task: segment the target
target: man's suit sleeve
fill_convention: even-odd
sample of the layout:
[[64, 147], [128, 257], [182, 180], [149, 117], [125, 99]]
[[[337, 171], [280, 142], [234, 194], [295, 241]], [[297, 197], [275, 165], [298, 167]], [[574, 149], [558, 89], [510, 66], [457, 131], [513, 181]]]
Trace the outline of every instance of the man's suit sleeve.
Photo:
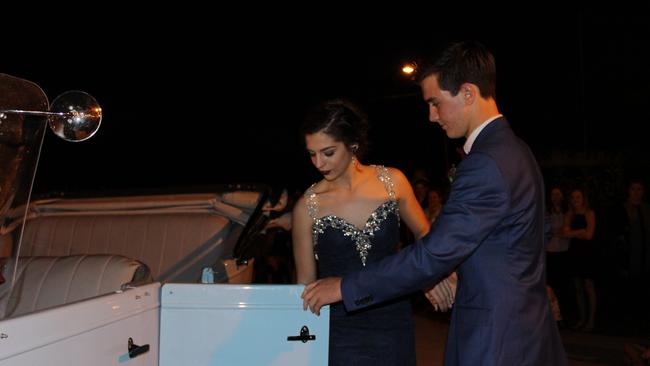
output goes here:
[[508, 189], [499, 168], [492, 158], [485, 154], [475, 153], [465, 158], [459, 167], [451, 191], [451, 195], [438, 218], [427, 235], [399, 252], [375, 263], [370, 263], [363, 269], [343, 278], [341, 288], [346, 309], [350, 311], [368, 306], [427, 287], [439, 281], [451, 272], [468, 257], [470, 256], [506, 215], [509, 205]]

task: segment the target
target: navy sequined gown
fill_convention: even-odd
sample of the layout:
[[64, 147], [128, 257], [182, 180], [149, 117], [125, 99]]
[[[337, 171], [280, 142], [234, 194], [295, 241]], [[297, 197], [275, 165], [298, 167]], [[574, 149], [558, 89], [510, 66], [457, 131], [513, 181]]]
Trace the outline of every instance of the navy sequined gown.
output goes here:
[[[415, 365], [415, 352], [411, 304], [407, 297], [355, 312], [346, 312], [343, 303], [337, 303], [330, 306], [330, 324], [329, 365], [367, 366], [404, 366]], [[372, 263], [396, 252], [399, 241], [399, 211], [391, 180], [385, 167], [376, 166], [377, 178], [385, 184], [388, 199], [374, 210], [361, 230], [345, 220], [334, 215], [318, 217], [318, 196], [313, 190], [313, 185], [306, 193], [309, 213], [313, 220], [312, 230], [318, 269], [318, 277], [341, 276], [363, 269], [366, 263]]]

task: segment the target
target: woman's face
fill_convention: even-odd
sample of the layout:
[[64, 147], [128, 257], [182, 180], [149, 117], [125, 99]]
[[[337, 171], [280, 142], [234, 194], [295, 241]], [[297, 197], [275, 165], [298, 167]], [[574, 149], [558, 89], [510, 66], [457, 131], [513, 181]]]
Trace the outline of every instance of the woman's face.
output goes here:
[[428, 202], [430, 207], [437, 207], [441, 205], [442, 201], [439, 193], [435, 190], [432, 190], [428, 192]]
[[551, 192], [551, 202], [555, 205], [561, 205], [563, 200], [563, 195], [562, 191], [558, 188], [554, 188]]
[[416, 197], [419, 202], [423, 202], [425, 198], [426, 198], [429, 191], [428, 187], [423, 183], [415, 183], [413, 187], [414, 191]]
[[571, 194], [570, 199], [571, 197], [571, 203], [573, 207], [577, 209], [580, 208], [584, 207], [584, 198], [583, 193], [579, 190], [574, 190]]
[[343, 142], [337, 141], [331, 136], [321, 131], [313, 134], [309, 134], [305, 135], [306, 147], [311, 159], [312, 163], [319, 171], [323, 175], [326, 180], [333, 180], [337, 178], [346, 171], [350, 164], [353, 155]]

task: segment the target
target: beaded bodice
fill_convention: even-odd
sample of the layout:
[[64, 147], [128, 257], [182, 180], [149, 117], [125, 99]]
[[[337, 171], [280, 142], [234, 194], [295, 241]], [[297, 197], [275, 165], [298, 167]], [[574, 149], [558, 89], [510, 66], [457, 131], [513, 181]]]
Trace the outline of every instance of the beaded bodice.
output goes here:
[[[307, 208], [313, 221], [312, 230], [315, 256], [319, 261], [319, 252], [325, 249], [332, 251], [349, 251], [351, 247], [355, 250], [363, 266], [365, 266], [371, 251], [375, 245], [381, 245], [379, 255], [392, 251], [396, 248], [399, 238], [397, 229], [399, 224], [399, 210], [397, 201], [395, 197], [394, 185], [385, 166], [374, 166], [379, 180], [383, 183], [388, 194], [388, 200], [379, 205], [370, 215], [361, 229], [342, 218], [333, 214], [319, 217], [318, 195], [314, 191], [315, 184], [311, 186], [306, 192]], [[386, 238], [382, 237], [381, 243], [377, 242], [377, 233], [394, 217], [392, 228], [386, 232]], [[338, 252], [334, 255], [340, 255], [345, 259], [345, 253]], [[319, 248], [324, 244], [328, 248]], [[335, 233], [328, 233], [331, 229]]]

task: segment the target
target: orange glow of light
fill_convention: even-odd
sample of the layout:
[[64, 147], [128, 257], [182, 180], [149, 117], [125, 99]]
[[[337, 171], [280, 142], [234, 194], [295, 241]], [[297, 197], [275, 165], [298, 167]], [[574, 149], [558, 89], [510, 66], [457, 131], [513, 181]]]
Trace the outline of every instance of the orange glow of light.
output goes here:
[[402, 72], [405, 74], [410, 75], [415, 71], [415, 67], [413, 65], [409, 64], [402, 66]]

